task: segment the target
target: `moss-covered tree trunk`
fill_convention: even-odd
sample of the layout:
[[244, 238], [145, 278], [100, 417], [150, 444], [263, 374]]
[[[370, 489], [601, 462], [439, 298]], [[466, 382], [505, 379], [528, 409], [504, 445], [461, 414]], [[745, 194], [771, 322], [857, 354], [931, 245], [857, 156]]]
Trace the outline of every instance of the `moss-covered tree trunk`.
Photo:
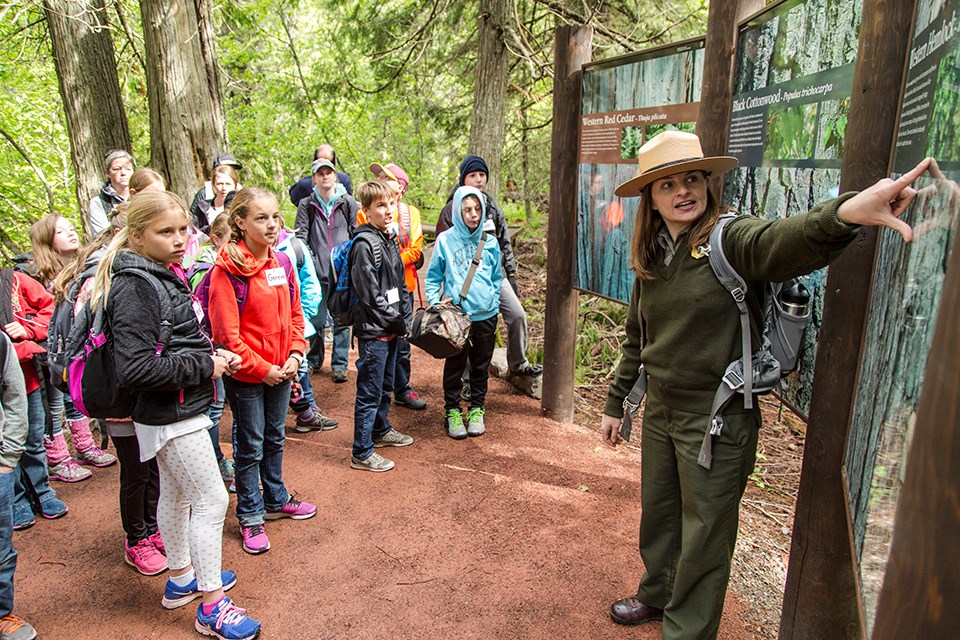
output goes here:
[[130, 137], [127, 118], [120, 90], [114, 51], [103, 0], [45, 0], [44, 5], [60, 92], [64, 108], [76, 179], [76, 193], [85, 230], [89, 231], [86, 211], [89, 200], [97, 194], [104, 180], [103, 158], [110, 149], [130, 149]]
[[211, 4], [205, 0], [142, 0], [140, 4], [144, 34], [150, 118], [151, 166], [165, 175], [169, 181], [168, 189], [188, 200], [209, 171], [213, 158], [226, 144], [225, 126], [213, 47]]
[[478, 33], [478, 50], [475, 77], [474, 100], [469, 143], [469, 152], [483, 157], [490, 170], [487, 192], [496, 198], [500, 181], [501, 154], [505, 137], [507, 104], [508, 62], [509, 53], [504, 42], [512, 13], [512, 0], [481, 0]]

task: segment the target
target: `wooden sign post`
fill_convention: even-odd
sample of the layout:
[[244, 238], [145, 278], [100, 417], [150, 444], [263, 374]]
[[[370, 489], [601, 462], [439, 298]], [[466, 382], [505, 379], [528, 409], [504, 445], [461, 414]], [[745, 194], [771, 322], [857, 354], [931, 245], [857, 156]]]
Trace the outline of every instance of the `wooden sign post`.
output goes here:
[[576, 347], [578, 294], [572, 287], [576, 256], [577, 193], [579, 154], [579, 121], [582, 92], [582, 66], [591, 60], [592, 28], [585, 26], [562, 26], [557, 29], [555, 40], [555, 63], [547, 255], [547, 287], [544, 332], [544, 366], [541, 408], [546, 416], [562, 422], [571, 422], [573, 417], [574, 383], [574, 356]]

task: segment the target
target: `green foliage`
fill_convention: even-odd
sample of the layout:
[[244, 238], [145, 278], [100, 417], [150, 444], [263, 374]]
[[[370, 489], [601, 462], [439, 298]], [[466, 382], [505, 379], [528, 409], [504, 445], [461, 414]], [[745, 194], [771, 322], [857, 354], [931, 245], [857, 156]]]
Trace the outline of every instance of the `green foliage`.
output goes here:
[[[52, 190], [55, 209], [77, 221], [77, 208], [74, 195], [75, 181], [60, 99], [48, 41], [44, 29], [35, 23], [43, 18], [42, 8], [24, 3], [7, 9], [0, 33], [4, 36], [0, 42], [0, 129], [12, 139], [0, 136], [0, 215], [3, 219], [3, 229], [18, 249], [29, 248], [28, 228], [30, 224], [50, 211], [44, 180]], [[10, 258], [17, 250], [5, 241], [0, 248], [0, 256]], [[22, 149], [23, 153], [17, 150], [14, 142]]]
[[958, 131], [960, 131], [960, 94], [957, 90], [960, 85], [960, 51], [956, 51], [942, 58], [938, 68], [936, 90], [934, 96], [928, 133], [928, 154], [936, 157], [939, 161], [950, 162], [960, 161], [960, 151], [958, 141]]
[[628, 309], [625, 305], [593, 296], [581, 296], [578, 315], [578, 332], [575, 356], [575, 384], [582, 384], [600, 377], [611, 378], [619, 361], [620, 347], [624, 337], [623, 328], [625, 324]]
[[849, 108], [849, 98], [842, 100], [838, 112], [834, 117], [828, 120], [825, 129], [825, 139], [823, 145], [825, 149], [833, 149], [836, 153], [836, 157], [842, 159], [843, 155], [843, 146]]
[[813, 156], [813, 146], [815, 129], [816, 103], [812, 103], [780, 109], [771, 109], [767, 125], [767, 144], [764, 149], [764, 160], [785, 160], [809, 158]]
[[[245, 164], [240, 181], [276, 191], [287, 219], [294, 214], [286, 192], [292, 183], [307, 173], [314, 149], [325, 141], [336, 147], [341, 165], [358, 182], [368, 178], [371, 161], [394, 161], [405, 169], [412, 180], [406, 200], [420, 208], [425, 222], [434, 221], [456, 183], [458, 163], [466, 153], [472, 114], [479, 1], [340, 0], [214, 0], [216, 43], [230, 150]], [[512, 224], [540, 225], [549, 187], [553, 39], [557, 25], [588, 22], [595, 25], [594, 59], [601, 59], [703, 33], [707, 10], [707, 0], [664, 0], [653, 13], [626, 2], [555, 3], [542, 0], [516, 0], [513, 22], [504, 26], [510, 56], [507, 128], [499, 183], [514, 182], [522, 200], [508, 206]], [[13, 0], [3, 5], [0, 50], [0, 124], [27, 152], [51, 186], [57, 208], [78, 219], [73, 170], [42, 6], [37, 0]], [[140, 166], [149, 163], [149, 118], [139, 6], [135, 0], [120, 0], [106, 4], [135, 155]], [[3, 226], [22, 246], [29, 222], [46, 212], [46, 191], [36, 173], [6, 140], [0, 138], [0, 206], [12, 223]], [[532, 204], [528, 221], [526, 200]]]

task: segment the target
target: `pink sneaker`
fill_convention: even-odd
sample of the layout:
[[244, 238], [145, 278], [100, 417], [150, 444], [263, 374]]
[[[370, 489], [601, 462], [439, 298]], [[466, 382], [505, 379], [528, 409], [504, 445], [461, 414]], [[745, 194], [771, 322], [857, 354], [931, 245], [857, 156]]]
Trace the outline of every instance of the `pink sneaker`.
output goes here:
[[147, 538], [162, 555], [166, 556], [165, 546], [161, 534], [158, 529], [156, 532]]
[[297, 520], [307, 519], [313, 517], [317, 512], [317, 507], [309, 503], [298, 501], [294, 497], [290, 496], [287, 503], [278, 511], [267, 511], [264, 517], [267, 520], [274, 520], [288, 517]]
[[252, 525], [250, 526], [241, 526], [241, 530], [243, 539], [243, 550], [250, 554], [257, 555], [267, 552], [270, 548], [270, 544], [263, 525]]
[[150, 576], [156, 575], [166, 570], [168, 566], [166, 557], [160, 554], [149, 538], [140, 541], [132, 547], [125, 541], [125, 561], [143, 575]]

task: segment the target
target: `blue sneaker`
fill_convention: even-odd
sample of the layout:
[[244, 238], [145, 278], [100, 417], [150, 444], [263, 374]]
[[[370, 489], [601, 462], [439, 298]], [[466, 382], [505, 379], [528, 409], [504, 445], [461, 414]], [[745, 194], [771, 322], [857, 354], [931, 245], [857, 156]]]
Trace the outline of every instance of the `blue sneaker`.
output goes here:
[[244, 609], [239, 608], [227, 597], [223, 597], [216, 605], [209, 616], [203, 615], [203, 605], [198, 606], [197, 618], [195, 628], [202, 635], [214, 637], [224, 640], [251, 640], [257, 637], [261, 628], [260, 623], [247, 616]]
[[50, 519], [56, 519], [65, 516], [68, 511], [67, 504], [55, 497], [53, 497], [41, 502], [41, 514], [43, 518]]
[[[178, 586], [171, 579], [166, 582], [164, 594], [162, 601], [162, 607], [169, 609], [173, 609], [181, 607], [188, 604], [202, 595], [198, 588], [196, 577], [190, 584], [184, 587]], [[237, 577], [235, 573], [231, 571], [222, 571], [221, 575], [223, 590], [226, 591], [233, 587], [236, 583]]]

